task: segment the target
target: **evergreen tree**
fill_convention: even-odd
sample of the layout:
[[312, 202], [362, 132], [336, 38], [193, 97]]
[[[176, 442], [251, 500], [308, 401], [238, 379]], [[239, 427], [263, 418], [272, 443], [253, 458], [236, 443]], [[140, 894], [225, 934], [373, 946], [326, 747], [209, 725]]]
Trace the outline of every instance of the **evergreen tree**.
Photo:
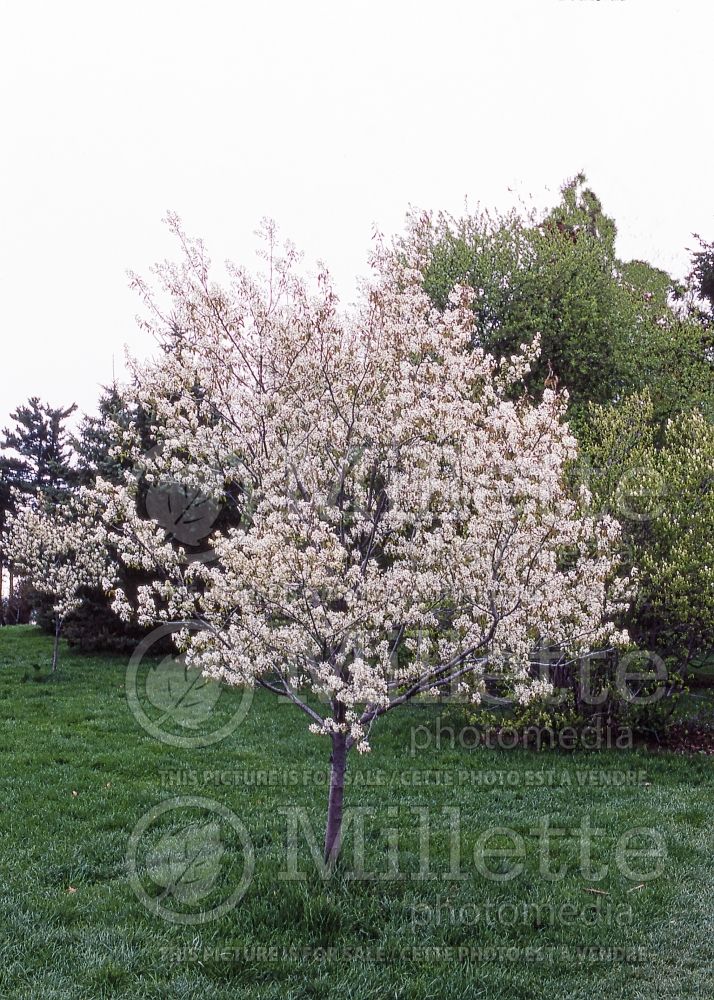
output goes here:
[[116, 383], [102, 388], [102, 393], [97, 403], [98, 412], [96, 416], [84, 416], [80, 424], [79, 433], [71, 440], [76, 456], [75, 476], [80, 485], [91, 485], [99, 477], [114, 482], [120, 480], [123, 471], [131, 465], [114, 451], [117, 442], [117, 430], [131, 427], [144, 429], [147, 451], [154, 444], [149, 435], [149, 422], [146, 414], [127, 402]]
[[0, 453], [0, 625], [8, 624], [7, 605], [12, 596], [13, 588], [13, 582], [6, 554], [3, 547], [4, 530], [14, 509], [12, 494], [12, 485], [18, 474], [19, 461]]
[[[77, 434], [71, 439], [76, 458], [75, 479], [78, 486], [92, 486], [98, 477], [116, 483], [121, 481], [124, 470], [131, 464], [115, 452], [118, 428], [147, 426], [145, 415], [127, 402], [115, 382], [103, 388], [97, 405], [98, 415], [86, 415], [82, 418]], [[70, 644], [85, 650], [123, 650], [132, 648], [146, 633], [136, 625], [123, 622], [112, 610], [110, 597], [100, 589], [89, 589], [84, 592], [81, 605], [68, 617], [64, 627], [64, 635]], [[123, 584], [132, 594], [140, 581], [128, 578], [141, 575], [129, 572]]]
[[705, 241], [699, 236], [694, 234], [699, 243], [699, 250], [692, 253], [692, 267], [688, 277], [694, 286], [696, 292], [701, 299], [707, 303], [708, 311], [703, 313], [706, 322], [712, 323], [714, 316], [714, 243]]
[[[38, 397], [31, 397], [26, 405], [20, 406], [10, 415], [15, 424], [14, 428], [5, 428], [0, 446], [0, 539], [10, 516], [15, 508], [13, 493], [14, 488], [50, 507], [68, 495], [73, 480], [72, 453], [66, 422], [76, 409], [75, 404], [65, 409], [41, 403]], [[0, 624], [25, 620], [31, 609], [25, 594], [20, 602], [13, 571], [0, 542]]]
[[72, 452], [69, 433], [66, 427], [66, 420], [76, 411], [76, 403], [65, 409], [41, 403], [38, 397], [31, 397], [26, 405], [21, 405], [10, 415], [16, 427], [3, 429], [4, 438], [0, 443], [0, 449], [11, 452], [9, 468], [12, 484], [25, 493], [36, 496], [49, 503], [56, 503], [70, 490], [73, 481]]

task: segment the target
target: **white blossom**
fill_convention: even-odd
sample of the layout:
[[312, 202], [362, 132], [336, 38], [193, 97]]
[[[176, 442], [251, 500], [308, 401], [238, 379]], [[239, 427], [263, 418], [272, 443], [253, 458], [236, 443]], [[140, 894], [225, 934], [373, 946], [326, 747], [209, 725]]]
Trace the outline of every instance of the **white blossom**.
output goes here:
[[[166, 348], [157, 360], [133, 367], [134, 384], [127, 391], [151, 413], [159, 446], [146, 457], [138, 434], [124, 431], [120, 449], [134, 458], [135, 469], [120, 486], [100, 481], [84, 500], [126, 564], [144, 570], [154, 581], [139, 591], [139, 618], [197, 618], [206, 627], [185, 636], [187, 659], [213, 677], [235, 684], [262, 684], [291, 698], [311, 717], [311, 732], [347, 734], [348, 745], [366, 751], [370, 726], [379, 715], [419, 694], [466, 687], [478, 700], [485, 671], [501, 670], [524, 700], [540, 690], [529, 669], [533, 649], [544, 644], [576, 654], [597, 644], [625, 641], [612, 623], [626, 596], [626, 582], [616, 582], [617, 523], [588, 513], [589, 495], [570, 496], [563, 474], [577, 447], [564, 417], [566, 398], [547, 389], [539, 403], [516, 391], [538, 351], [532, 344], [505, 361], [478, 350], [470, 292], [458, 288], [444, 311], [434, 308], [422, 289], [418, 260], [399, 262], [378, 247], [371, 279], [357, 308], [341, 310], [327, 274], [319, 274], [316, 292], [295, 275], [292, 249], [281, 259], [271, 235], [268, 247], [271, 277], [262, 281], [231, 265], [225, 289], [211, 283], [205, 250], [170, 221], [186, 248], [185, 262], [155, 269], [168, 305], [143, 280], [134, 281], [151, 308], [145, 326]], [[241, 524], [209, 538], [214, 560], [192, 565], [160, 526], [138, 514], [139, 481], [158, 482], [171, 476], [219, 500], [228, 492], [239, 499]], [[117, 590], [113, 606], [126, 614], [127, 598]]]

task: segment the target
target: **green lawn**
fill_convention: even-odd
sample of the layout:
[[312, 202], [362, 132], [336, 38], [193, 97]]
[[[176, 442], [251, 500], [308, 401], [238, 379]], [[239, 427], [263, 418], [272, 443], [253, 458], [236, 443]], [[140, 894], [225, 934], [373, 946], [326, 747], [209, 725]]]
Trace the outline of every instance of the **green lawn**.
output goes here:
[[[128, 708], [125, 688], [128, 657], [63, 655], [57, 679], [45, 679], [51, 642], [31, 628], [0, 628], [1, 771], [0, 884], [2, 888], [0, 997], [5, 998], [269, 998], [569, 998], [714, 998], [714, 758], [618, 750], [563, 753], [451, 748], [446, 736], [435, 746], [436, 707], [415, 707], [384, 720], [374, 733], [372, 753], [351, 759], [347, 805], [364, 809], [364, 873], [354, 872], [355, 837], [348, 833], [341, 868], [329, 882], [317, 874], [305, 838], [300, 836], [297, 863], [302, 879], [286, 878], [287, 807], [300, 806], [320, 836], [325, 818], [327, 742], [308, 733], [303, 716], [259, 693], [234, 734], [210, 747], [187, 749], [167, 744], [144, 732]], [[201, 907], [208, 909], [229, 897], [245, 870], [237, 832], [222, 824], [220, 838], [226, 852], [212, 869], [211, 830], [198, 806], [185, 804], [160, 816], [137, 851], [137, 867], [147, 906], [132, 887], [126, 853], [135, 824], [153, 807], [175, 796], [207, 798], [230, 810], [249, 833], [256, 869], [243, 898], [215, 921], [182, 925], [148, 911], [154, 898], [178, 915], [198, 912], [195, 898], [180, 896], [181, 876], [162, 893], [161, 850], [172, 852], [189, 824], [199, 851], [209, 845]], [[627, 876], [616, 854], [617, 843], [633, 827], [657, 831], [665, 850], [659, 876], [643, 882]], [[565, 866], [564, 878], [546, 878], [539, 828], [547, 817], [551, 827], [580, 831], [587, 820], [593, 828], [592, 865], [608, 867], [605, 875], [584, 871], [580, 843], [571, 836], [552, 839], [549, 872]], [[474, 858], [474, 848], [493, 827], [508, 828], [521, 838], [523, 858]], [[215, 711], [229, 719], [241, 692], [222, 693]], [[416, 809], [429, 819], [429, 871], [425, 878], [425, 840]], [[483, 864], [498, 874], [518, 874], [503, 881], [483, 876]], [[501, 834], [490, 846], [514, 846], [511, 835]], [[653, 859], [630, 859], [632, 867], [652, 868]], [[458, 815], [458, 838], [449, 835]]]

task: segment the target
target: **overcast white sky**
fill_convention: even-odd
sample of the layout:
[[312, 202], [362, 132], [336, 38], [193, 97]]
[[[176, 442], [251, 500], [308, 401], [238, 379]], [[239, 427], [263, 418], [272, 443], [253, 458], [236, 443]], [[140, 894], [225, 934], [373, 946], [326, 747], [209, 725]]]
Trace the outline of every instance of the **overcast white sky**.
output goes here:
[[554, 202], [561, 182], [582, 168], [620, 229], [620, 256], [645, 258], [680, 276], [686, 269], [692, 230], [714, 239], [714, 153], [711, 69], [714, 23], [711, 0], [468, 0], [464, 2], [274, 2], [124, 0], [120, 3], [0, 1], [0, 324], [0, 428], [11, 409], [31, 395], [92, 410], [99, 386], [121, 372], [125, 344], [141, 356], [152, 348], [133, 325], [138, 303], [127, 287], [126, 268], [142, 271], [174, 250], [160, 222], [168, 207], [180, 213], [189, 232], [204, 237], [213, 258], [253, 263], [254, 231], [262, 216], [271, 215], [311, 262], [320, 257], [329, 264], [346, 299], [365, 263], [375, 224], [388, 235], [401, 229], [408, 206], [459, 211], [465, 203], [505, 208], [518, 196], [541, 205]]

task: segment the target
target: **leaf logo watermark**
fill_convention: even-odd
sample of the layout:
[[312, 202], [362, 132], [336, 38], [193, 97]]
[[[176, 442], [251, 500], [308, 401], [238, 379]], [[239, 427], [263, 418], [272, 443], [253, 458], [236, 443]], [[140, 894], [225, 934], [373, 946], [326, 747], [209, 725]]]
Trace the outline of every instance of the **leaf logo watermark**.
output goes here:
[[154, 723], [160, 727], [166, 722], [173, 721], [184, 728], [197, 729], [207, 721], [221, 694], [221, 686], [195, 670], [188, 668], [182, 656], [176, 657], [167, 656], [157, 666], [150, 668], [146, 678], [146, 695], [149, 702], [163, 714]]
[[240, 901], [252, 881], [255, 860], [251, 838], [243, 823], [227, 807], [213, 800], [201, 797], [177, 797], [159, 803], [141, 817], [130, 836], [126, 857], [130, 883], [138, 899], [150, 913], [172, 923], [187, 925], [203, 924], [221, 917]]
[[191, 486], [165, 471], [164, 445], [160, 444], [147, 451], [135, 469], [139, 483], [143, 481], [146, 488], [145, 505], [148, 517], [166, 531], [168, 540], [187, 547], [182, 554], [186, 564], [212, 562], [216, 557], [213, 547], [209, 545], [195, 551], [210, 535], [221, 513], [220, 503], [195, 485]]
[[637, 467], [625, 471], [620, 478], [615, 496], [615, 513], [618, 518], [643, 524], [658, 517], [666, 507], [668, 486], [661, 474], [646, 467]]
[[161, 902], [167, 898], [172, 897], [181, 903], [192, 903], [202, 899], [211, 892], [218, 876], [221, 861], [225, 848], [221, 841], [220, 826], [216, 821], [204, 824], [191, 824], [177, 833], [166, 833], [147, 857], [146, 870], [151, 880], [163, 890], [156, 901]]
[[204, 626], [197, 622], [179, 624], [168, 623], [155, 629], [136, 647], [129, 661], [126, 676], [126, 693], [128, 706], [137, 722], [148, 734], [169, 745], [182, 748], [196, 748], [212, 745], [230, 736], [245, 718], [252, 704], [253, 687], [228, 688], [215, 680], [204, 676], [199, 669], [187, 665], [183, 656], [178, 654], [165, 656], [157, 663], [154, 659], [156, 646], [168, 637], [179, 632], [203, 631]]
[[195, 546], [208, 536], [220, 513], [220, 508], [216, 502], [179, 482], [168, 481], [158, 485], [150, 487], [146, 496], [146, 507], [149, 517], [155, 521], [180, 543]]

